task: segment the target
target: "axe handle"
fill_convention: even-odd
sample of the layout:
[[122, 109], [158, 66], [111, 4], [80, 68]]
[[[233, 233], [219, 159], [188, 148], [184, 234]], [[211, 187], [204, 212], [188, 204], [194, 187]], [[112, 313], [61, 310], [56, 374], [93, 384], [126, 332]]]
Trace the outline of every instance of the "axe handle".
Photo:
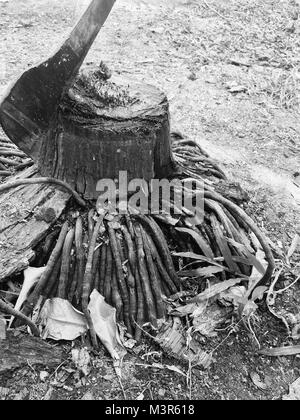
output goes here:
[[92, 0], [89, 6], [72, 31], [65, 43], [63, 46], [70, 47], [79, 59], [78, 67], [80, 67], [99, 32], [106, 20], [116, 0]]

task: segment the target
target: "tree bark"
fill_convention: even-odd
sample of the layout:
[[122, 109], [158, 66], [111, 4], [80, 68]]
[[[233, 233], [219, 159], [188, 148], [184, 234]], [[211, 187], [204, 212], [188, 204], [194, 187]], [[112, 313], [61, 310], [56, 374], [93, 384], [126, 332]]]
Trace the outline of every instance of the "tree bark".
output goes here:
[[41, 147], [37, 156], [32, 156], [37, 164], [41, 175], [54, 177], [66, 182], [87, 199], [96, 199], [98, 195], [96, 187], [98, 181], [105, 178], [114, 179], [119, 177], [119, 171], [127, 171], [128, 181], [137, 178], [142, 178], [148, 181], [156, 177], [161, 178], [169, 175], [173, 171], [174, 163], [171, 150], [168, 101], [165, 95], [154, 87], [120, 78], [115, 78], [106, 82], [101, 81], [97, 86], [101, 91], [101, 100], [87, 95], [82, 86], [74, 85], [64, 99], [59, 109], [58, 116], [51, 128], [42, 141]]
[[[27, 268], [31, 260], [35, 257], [35, 253], [33, 249], [44, 237], [49, 229], [61, 215], [67, 204], [70, 198], [70, 194], [56, 186], [39, 184], [23, 186], [8, 191], [0, 196], [0, 283], [10, 276]], [[24, 171], [9, 180], [12, 181], [19, 178], [39, 176], [36, 172], [36, 168], [32, 167]], [[51, 220], [44, 215], [48, 212], [52, 214]]]
[[4, 374], [5, 372], [19, 368], [23, 366], [30, 366], [41, 365], [49, 367], [58, 365], [62, 362], [63, 356], [61, 350], [46, 343], [42, 340], [36, 337], [24, 336], [15, 337], [11, 334], [9, 334], [7, 340], [0, 340], [0, 374]]

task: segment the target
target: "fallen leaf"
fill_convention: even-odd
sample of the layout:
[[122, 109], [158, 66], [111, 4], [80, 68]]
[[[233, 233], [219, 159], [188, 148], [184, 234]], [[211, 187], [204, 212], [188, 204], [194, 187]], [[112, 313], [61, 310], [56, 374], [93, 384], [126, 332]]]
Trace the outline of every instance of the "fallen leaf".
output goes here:
[[237, 279], [232, 279], [218, 283], [210, 287], [203, 292], [199, 294], [188, 303], [198, 302], [202, 302], [201, 301], [210, 299], [216, 296], [225, 291], [231, 287], [245, 280], [244, 278], [235, 278]]
[[194, 259], [200, 261], [206, 262], [213, 265], [221, 268], [226, 271], [228, 271], [228, 269], [212, 259], [213, 258], [208, 258], [198, 254], [191, 252], [180, 252], [178, 253], [173, 253], [173, 256], [176, 257], [186, 258], [190, 259]]
[[263, 296], [268, 289], [268, 287], [264, 286], [260, 286], [256, 288], [255, 288], [253, 292], [252, 291], [252, 295], [251, 299], [254, 301], [258, 300], [262, 300], [263, 298]]
[[77, 369], [83, 373], [86, 376], [90, 373], [91, 369], [90, 365], [91, 361], [89, 353], [87, 348], [85, 347], [83, 348], [78, 348], [72, 349], [72, 360], [74, 363]]
[[114, 381], [114, 375], [106, 375], [102, 377], [104, 378], [103, 379], [107, 381], [112, 382]]
[[180, 277], [210, 277], [217, 273], [223, 272], [224, 270], [224, 268], [222, 267], [210, 266], [207, 267], [199, 268], [191, 270], [183, 271], [179, 272], [178, 275]]
[[192, 339], [187, 348], [187, 333], [182, 324], [180, 318], [173, 318], [171, 323], [165, 323], [161, 328], [155, 338], [155, 342], [160, 345], [160, 346], [166, 354], [186, 364], [191, 364], [194, 366], [199, 366], [206, 369], [210, 366], [212, 359], [212, 355], [205, 352], [199, 347], [199, 343]]
[[300, 400], [300, 378], [299, 378], [289, 386], [289, 393], [288, 395], [284, 395], [282, 399], [285, 400]]
[[250, 377], [255, 386], [262, 390], [266, 390], [268, 388], [266, 384], [263, 382], [261, 380], [259, 376], [256, 372], [251, 372], [250, 375]]
[[126, 351], [122, 345], [117, 327], [116, 316], [116, 309], [112, 307], [106, 303], [104, 297], [95, 289], [90, 296], [90, 302], [88, 307], [94, 327], [95, 331], [97, 335], [112, 357], [113, 359], [118, 360], [122, 358], [126, 352]]
[[[266, 270], [268, 263], [265, 258], [265, 254], [260, 244], [256, 239], [256, 236], [255, 238], [255, 244], [257, 248], [256, 256], [255, 257], [256, 259], [264, 269], [264, 270], [263, 274], [254, 264], [252, 271], [252, 272], [249, 278], [248, 291], [248, 295], [251, 294], [252, 290], [256, 287], [257, 284], [261, 279]], [[254, 240], [253, 235], [251, 235], [252, 240]]]
[[171, 366], [167, 365], [166, 364], [166, 369], [167, 369], [171, 371], [175, 372], [185, 377], [186, 377], [186, 374], [181, 370], [177, 367], [172, 365]]
[[85, 400], [87, 401], [91, 400], [95, 400], [94, 394], [90, 391], [89, 391], [85, 393], [81, 399], [81, 400]]
[[44, 397], [43, 396], [43, 400], [48, 401], [49, 399], [50, 401], [54, 390], [53, 387], [50, 387], [47, 391]]
[[[192, 303], [183, 306], [179, 306], [174, 309], [169, 313], [172, 315], [173, 315], [181, 317], [192, 314], [195, 310], [199, 307], [200, 303]], [[206, 307], [206, 303], [202, 303], [204, 307], [205, 305]]]
[[41, 371], [40, 374], [40, 379], [42, 382], [46, 382], [44, 381], [49, 377], [49, 373], [46, 371]]
[[125, 349], [126, 348], [131, 349], [135, 347], [137, 341], [132, 338], [129, 338], [129, 339], [126, 337], [127, 329], [124, 324], [118, 324], [119, 336], [121, 342]]
[[241, 303], [245, 301], [246, 289], [244, 286], [234, 286], [221, 293], [219, 297], [219, 300], [224, 306], [233, 305], [236, 310], [239, 307]]
[[257, 311], [258, 307], [252, 300], [245, 300], [245, 302], [241, 302], [240, 308], [239, 308], [241, 316], [241, 317], [245, 317], [249, 318], [252, 315]]
[[166, 393], [167, 392], [163, 389], [159, 389], [158, 391], [158, 395], [161, 397], [164, 397]]
[[6, 398], [9, 394], [9, 390], [10, 392], [9, 388], [1, 387], [0, 388], [0, 400], [6, 400]]
[[86, 332], [88, 328], [84, 315], [73, 307], [68, 301], [60, 298], [53, 298], [46, 301], [40, 313], [40, 325], [43, 331], [42, 335], [43, 339], [63, 340], [72, 341]]
[[198, 332], [202, 335], [206, 337], [215, 337], [217, 334], [215, 329], [223, 324], [228, 318], [229, 312], [233, 312], [227, 308], [223, 308], [216, 304], [206, 305], [203, 311], [199, 313], [199, 308], [195, 310], [193, 314], [192, 313], [194, 330]]

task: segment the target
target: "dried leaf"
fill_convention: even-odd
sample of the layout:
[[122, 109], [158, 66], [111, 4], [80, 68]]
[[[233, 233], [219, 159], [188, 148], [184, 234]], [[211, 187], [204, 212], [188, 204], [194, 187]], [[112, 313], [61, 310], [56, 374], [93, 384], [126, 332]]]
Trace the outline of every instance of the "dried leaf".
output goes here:
[[262, 265], [258, 259], [249, 253], [249, 254], [246, 259], [246, 257], [237, 256], [233, 256], [233, 260], [238, 263], [241, 263], [245, 265], [253, 266], [262, 274], [264, 274], [265, 270], [265, 269]]
[[94, 395], [91, 391], [87, 391], [83, 396], [81, 399], [81, 400], [90, 401], [94, 401], [95, 399]]
[[183, 327], [181, 321], [177, 318], [173, 318], [173, 325], [169, 323], [165, 323], [163, 327], [159, 331], [155, 339], [155, 340], [161, 347], [166, 354], [175, 358], [186, 364], [191, 363], [195, 366], [200, 366], [207, 370], [211, 362], [212, 358], [211, 354], [206, 353], [199, 347], [199, 343], [190, 340], [189, 347], [187, 347], [187, 333]]
[[227, 306], [227, 303], [234, 306], [236, 310], [241, 304], [245, 302], [246, 290], [247, 289], [243, 286], [234, 286], [225, 291], [220, 294], [219, 299], [223, 305]]
[[252, 291], [252, 295], [251, 299], [254, 301], [258, 300], [262, 300], [263, 298], [264, 293], [268, 290], [268, 287], [264, 286], [260, 286], [256, 288], [255, 288], [253, 292]]
[[206, 337], [214, 337], [218, 334], [215, 331], [216, 328], [220, 326], [225, 322], [228, 317], [229, 312], [232, 312], [226, 308], [222, 308], [216, 304], [211, 305], [206, 305], [203, 312], [202, 310], [200, 313], [199, 308], [191, 315], [194, 317], [193, 323], [194, 329], [202, 335]]
[[84, 315], [73, 307], [66, 299], [54, 298], [46, 301], [44, 306], [41, 311], [40, 316], [40, 325], [43, 330], [42, 336], [44, 339], [63, 340], [72, 341], [86, 332], [88, 328]]
[[180, 374], [186, 377], [186, 374], [177, 367], [173, 365], [166, 365], [159, 363], [153, 363], [151, 364], [137, 364], [138, 366], [142, 366], [148, 368], [158, 369], [163, 370], [169, 370]]
[[46, 371], [41, 371], [39, 375], [41, 381], [44, 382], [46, 381], [49, 376], [49, 373]]
[[134, 339], [130, 338], [131, 339], [126, 338], [127, 329], [124, 324], [118, 324], [119, 333], [119, 337], [121, 342], [124, 347], [125, 348], [130, 349], [134, 348], [137, 342]]
[[186, 377], [186, 374], [181, 370], [177, 367], [173, 365], [171, 366], [167, 365], [164, 367], [169, 370], [177, 373], [185, 377]]
[[224, 267], [209, 266], [208, 267], [204, 267], [191, 270], [187, 270], [179, 272], [178, 275], [180, 277], [206, 277], [204, 278], [210, 277], [217, 273], [223, 272], [224, 271]]
[[1, 387], [0, 388], [0, 400], [4, 400], [8, 397], [10, 390], [9, 388]]
[[300, 400], [300, 378], [299, 378], [289, 386], [289, 394], [282, 397], [284, 398], [281, 399], [286, 400]]
[[242, 302], [240, 306], [240, 312], [242, 317], [246, 317], [248, 318], [255, 313], [258, 308], [258, 306], [251, 300], [245, 300], [245, 302]]
[[265, 254], [260, 245], [259, 244], [260, 248], [259, 247], [256, 254], [256, 259], [264, 269], [263, 274], [260, 269], [259, 271], [257, 268], [256, 263], [253, 267], [252, 272], [249, 278], [248, 293], [250, 293], [255, 287], [257, 283], [261, 280], [262, 276], [265, 272], [268, 264], [266, 260], [265, 259]]
[[106, 303], [104, 297], [95, 289], [90, 296], [90, 302], [88, 307], [95, 330], [97, 335], [114, 360], [119, 360], [123, 357], [126, 352], [123, 347], [121, 342], [117, 328], [116, 317], [116, 309], [112, 307]]
[[237, 279], [232, 279], [222, 282], [216, 284], [210, 287], [203, 292], [199, 294], [188, 303], [199, 302], [210, 299], [214, 297], [225, 291], [231, 287], [245, 280], [244, 278], [235, 278]]
[[267, 356], [274, 357], [285, 356], [289, 356], [293, 355], [300, 354], [300, 345], [296, 345], [294, 346], [280, 347], [276, 348], [266, 349], [260, 350], [259, 353], [260, 354]]
[[72, 349], [72, 360], [74, 363], [77, 369], [83, 373], [86, 376], [90, 373], [91, 369], [90, 365], [91, 361], [91, 359], [87, 348], [85, 347], [83, 348], [78, 348]]
[[194, 311], [198, 306], [198, 304], [196, 303], [192, 303], [186, 305], [177, 307], [173, 310], [171, 311], [171, 315], [182, 317], [193, 313]]
[[256, 372], [251, 372], [250, 375], [250, 377], [255, 386], [262, 390], [265, 390], [269, 387], [263, 382], [262, 382], [259, 376]]
[[193, 259], [200, 261], [206, 262], [212, 265], [219, 267], [221, 267], [223, 270], [228, 271], [228, 269], [217, 262], [210, 258], [205, 257], [201, 255], [191, 252], [180, 252], [178, 253], [173, 253], [173, 256], [178, 257], [184, 258]]

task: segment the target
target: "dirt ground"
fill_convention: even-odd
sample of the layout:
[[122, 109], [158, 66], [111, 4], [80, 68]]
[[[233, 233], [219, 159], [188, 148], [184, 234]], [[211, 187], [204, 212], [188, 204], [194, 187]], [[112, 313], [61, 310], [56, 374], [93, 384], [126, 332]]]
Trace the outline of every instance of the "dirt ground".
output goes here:
[[[277, 247], [289, 246], [296, 232], [300, 233], [300, 189], [296, 182], [300, 167], [300, 121], [299, 117], [300, 103], [300, 2], [295, 0], [198, 0], [194, 1], [174, 0], [117, 0], [114, 10], [88, 56], [86, 63], [105, 61], [114, 72], [156, 85], [167, 93], [170, 103], [172, 127], [199, 141], [211, 156], [219, 160], [230, 178], [240, 182], [251, 196], [248, 211]], [[186, 377], [171, 371], [146, 367], [153, 362], [174, 365], [174, 360], [168, 360], [149, 341], [139, 348], [139, 353], [126, 358], [124, 366], [123, 385], [127, 398], [136, 399], [142, 392], [146, 399], [281, 399], [288, 391], [288, 386], [300, 376], [300, 356], [272, 358], [257, 355], [257, 343], [250, 331], [241, 323], [227, 339], [228, 332], [220, 330], [218, 337], [206, 343], [203, 348], [213, 352], [214, 362], [208, 371], [194, 371], [191, 384], [187, 384]], [[28, 66], [47, 57], [59, 45], [70, 29], [87, 1], [53, 0], [1, 0], [0, 5], [0, 94], [8, 82]], [[73, 373], [63, 366], [58, 369], [48, 369], [49, 377], [41, 379], [40, 370], [28, 367], [0, 377], [0, 386], [9, 389], [7, 399], [62, 399], [123, 399], [124, 394], [113, 373], [110, 359], [104, 354], [95, 359], [92, 373], [83, 381], [75, 381]], [[263, 348], [298, 343], [288, 338], [284, 325], [276, 319], [261, 305], [254, 329], [257, 340]], [[280, 305], [295, 315], [300, 313], [300, 291], [297, 285], [282, 295]], [[258, 386], [254, 373], [258, 375], [264, 386]], [[62, 382], [60, 378], [64, 375], [69, 377]]]

